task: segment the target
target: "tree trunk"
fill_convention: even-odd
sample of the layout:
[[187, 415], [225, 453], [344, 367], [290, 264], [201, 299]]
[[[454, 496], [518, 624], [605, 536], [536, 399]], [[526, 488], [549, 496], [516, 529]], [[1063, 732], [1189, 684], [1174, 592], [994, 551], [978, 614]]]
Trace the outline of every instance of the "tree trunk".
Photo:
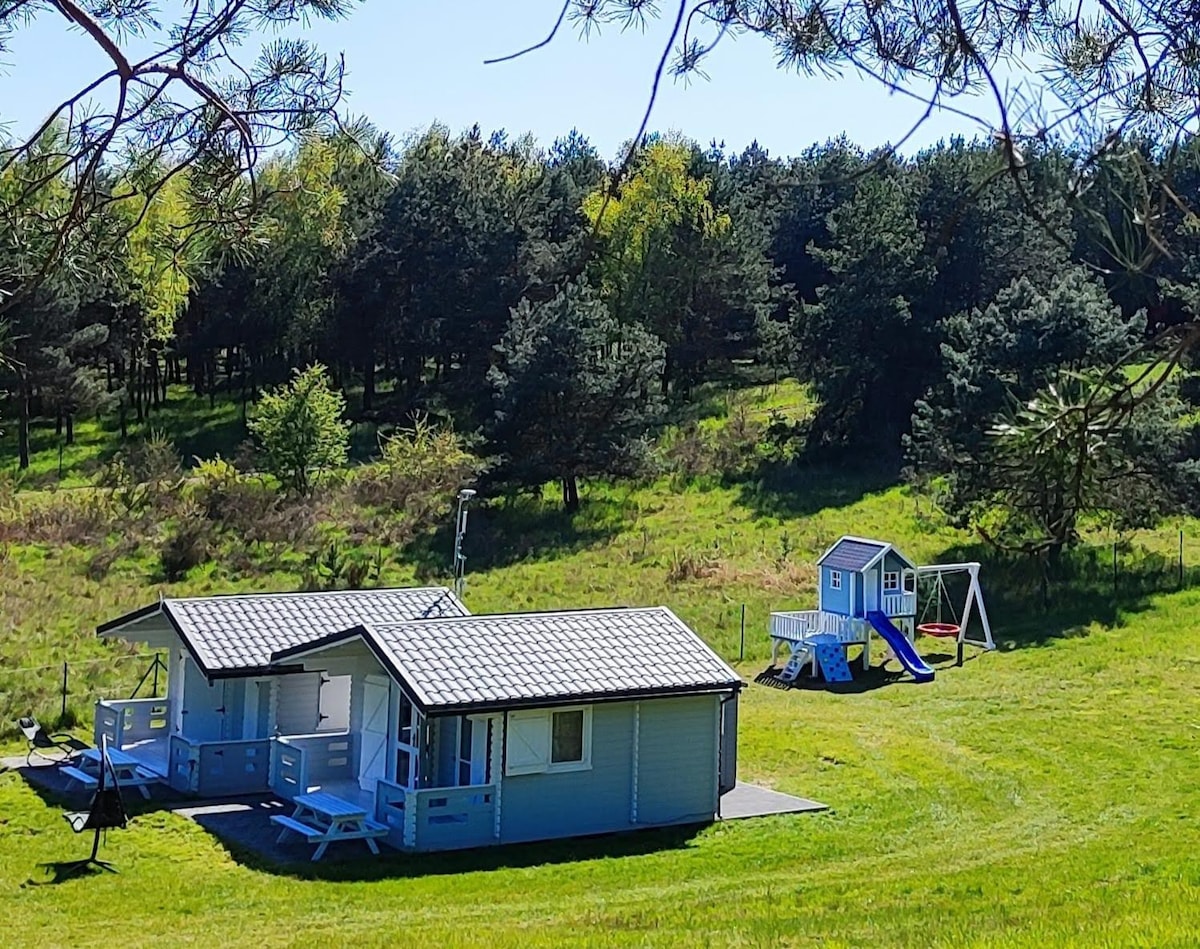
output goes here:
[[565, 476], [561, 479], [562, 495], [564, 508], [567, 512], [572, 513], [576, 512], [579, 507], [578, 483], [575, 474]]
[[370, 412], [373, 408], [376, 392], [376, 359], [373, 347], [366, 353], [363, 369], [363, 376], [364, 382], [362, 400], [362, 409], [363, 413]]
[[18, 440], [19, 468], [23, 470], [28, 469], [30, 462], [29, 429], [30, 423], [29, 388], [27, 378], [21, 372], [18, 385]]
[[74, 444], [74, 440], [73, 413], [68, 412], [65, 417], [65, 429], [66, 435], [65, 440], [67, 445], [69, 446]]

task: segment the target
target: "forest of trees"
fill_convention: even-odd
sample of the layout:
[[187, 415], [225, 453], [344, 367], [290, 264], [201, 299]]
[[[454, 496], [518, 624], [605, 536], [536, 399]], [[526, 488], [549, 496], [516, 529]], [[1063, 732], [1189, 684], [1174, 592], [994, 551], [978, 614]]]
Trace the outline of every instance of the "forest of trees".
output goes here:
[[[647, 136], [621, 177], [577, 131], [543, 149], [530, 139], [433, 128], [398, 146], [362, 125], [341, 134], [312, 135], [259, 170], [260, 203], [238, 227], [196, 231], [187, 170], [165, 183], [135, 221], [121, 203], [88, 219], [87, 228], [121, 234], [122, 253], [75, 254], [7, 315], [0, 380], [3, 424], [16, 428], [19, 466], [28, 465], [30, 425], [57, 426], [69, 443], [77, 418], [99, 414], [116, 418], [120, 432], [153, 417], [172, 383], [188, 385], [199, 398], [235, 397], [245, 406], [304, 366], [324, 364], [353, 417], [388, 428], [423, 412], [475, 438], [497, 488], [561, 483], [564, 504], [579, 504], [579, 479], [635, 474], [648, 441], [700, 385], [749, 364], [808, 383], [819, 405], [810, 423], [794, 434], [804, 459], [890, 465], [933, 487], [946, 510], [1000, 545], [1056, 549], [1072, 541], [1081, 517], [1100, 512], [1133, 527], [1198, 504], [1198, 444], [1186, 422], [1194, 394], [1184, 336], [1193, 330], [1197, 228], [1188, 206], [1200, 206], [1200, 148], [1172, 157], [1172, 203], [1159, 204], [1152, 229], [1111, 180], [1152, 170], [1159, 158], [1152, 142], [1133, 142], [1098, 162], [1051, 143], [1025, 149], [1018, 169], [995, 141], [954, 140], [906, 158], [833, 140], [786, 160], [753, 145], [738, 154], [671, 135]], [[70, 197], [61, 179], [36, 171], [56, 153], [53, 133], [0, 177], [0, 294], [20, 286], [41, 250], [20, 227]], [[1154, 254], [1154, 231], [1171, 235], [1172, 253]], [[1103, 427], [1089, 409], [1101, 396], [1111, 417]], [[1054, 438], [1035, 438], [1040, 412]]]

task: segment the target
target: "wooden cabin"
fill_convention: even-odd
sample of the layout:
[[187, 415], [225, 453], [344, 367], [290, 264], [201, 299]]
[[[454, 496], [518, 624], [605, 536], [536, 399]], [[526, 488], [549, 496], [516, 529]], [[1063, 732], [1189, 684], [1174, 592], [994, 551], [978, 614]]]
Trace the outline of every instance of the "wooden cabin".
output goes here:
[[390, 845], [412, 851], [453, 849], [713, 820], [718, 814], [720, 795], [736, 783], [737, 699], [744, 682], [689, 628], [665, 607], [471, 616], [448, 589], [416, 589], [218, 597], [165, 601], [101, 626], [100, 633], [141, 642], [168, 652], [170, 673], [166, 698], [97, 703], [96, 735], [143, 761], [175, 789], [201, 796], [271, 792], [286, 799], [318, 788], [362, 804], [387, 830]]

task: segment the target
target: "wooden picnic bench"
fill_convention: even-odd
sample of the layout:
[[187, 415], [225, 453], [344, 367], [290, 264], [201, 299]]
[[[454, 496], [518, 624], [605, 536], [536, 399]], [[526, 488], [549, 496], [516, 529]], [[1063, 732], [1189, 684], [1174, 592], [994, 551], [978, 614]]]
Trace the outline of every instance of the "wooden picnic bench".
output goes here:
[[309, 843], [317, 844], [312, 860], [320, 860], [331, 842], [344, 840], [363, 839], [373, 854], [380, 854], [376, 839], [388, 835], [389, 827], [368, 818], [367, 811], [360, 806], [325, 792], [314, 792], [297, 796], [292, 800], [296, 807], [291, 815], [272, 815], [271, 821], [282, 827], [277, 842], [282, 842], [289, 832], [300, 834]]

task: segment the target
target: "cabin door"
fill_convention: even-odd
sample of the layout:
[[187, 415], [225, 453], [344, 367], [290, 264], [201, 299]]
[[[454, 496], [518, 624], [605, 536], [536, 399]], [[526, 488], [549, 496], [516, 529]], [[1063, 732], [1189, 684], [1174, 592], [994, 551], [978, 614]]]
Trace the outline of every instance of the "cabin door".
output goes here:
[[863, 590], [865, 612], [881, 610], [880, 601], [880, 584], [879, 567], [874, 567], [864, 573], [864, 592]]
[[364, 790], [374, 793], [377, 781], [384, 778], [387, 758], [390, 684], [387, 678], [368, 675], [364, 680], [362, 728], [360, 737], [359, 786]]
[[192, 741], [217, 741], [230, 737], [224, 733], [225, 697], [226, 685], [225, 680], [209, 681], [190, 657], [185, 654], [181, 661], [183, 665], [183, 693], [180, 697], [179, 712], [179, 734]]

